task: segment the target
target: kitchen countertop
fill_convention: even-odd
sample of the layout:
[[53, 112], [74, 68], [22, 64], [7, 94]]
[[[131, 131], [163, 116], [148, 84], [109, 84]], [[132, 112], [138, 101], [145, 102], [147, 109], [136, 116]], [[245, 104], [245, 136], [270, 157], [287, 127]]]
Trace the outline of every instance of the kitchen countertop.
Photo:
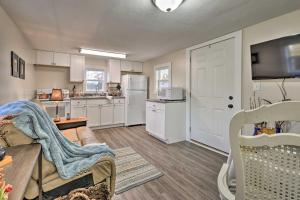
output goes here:
[[[86, 99], [109, 99], [105, 96], [81, 96], [79, 97], [71, 97], [71, 100], [75, 100]], [[112, 99], [120, 99], [125, 98], [124, 96], [112, 96]]]
[[186, 102], [185, 98], [184, 100], [170, 100], [156, 99], [147, 99], [146, 101], [150, 102], [161, 103], [179, 103]]

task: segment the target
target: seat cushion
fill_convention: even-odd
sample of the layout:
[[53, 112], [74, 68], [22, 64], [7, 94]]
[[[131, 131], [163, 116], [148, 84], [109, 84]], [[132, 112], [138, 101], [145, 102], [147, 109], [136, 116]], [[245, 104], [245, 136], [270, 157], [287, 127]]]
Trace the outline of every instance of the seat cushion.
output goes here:
[[[44, 154], [42, 156], [42, 177], [43, 179], [48, 176], [54, 173], [55, 171], [56, 173], [56, 169], [55, 165], [51, 162], [45, 159]], [[34, 167], [32, 177], [34, 180], [38, 180], [38, 162], [37, 162]]]
[[63, 135], [69, 140], [80, 145], [81, 145], [80, 139], [78, 137], [77, 133], [77, 129], [75, 128], [71, 129], [67, 129], [62, 131]]
[[80, 140], [82, 145], [90, 144], [95, 143], [99, 143], [99, 142], [96, 137], [94, 132], [89, 128], [87, 127], [81, 127], [77, 128], [77, 135], [79, 139]]
[[24, 134], [21, 130], [17, 129], [14, 125], [8, 125], [2, 130], [1, 131], [1, 140], [0, 144], [4, 146], [14, 146], [26, 144], [31, 144], [35, 141], [33, 139]]

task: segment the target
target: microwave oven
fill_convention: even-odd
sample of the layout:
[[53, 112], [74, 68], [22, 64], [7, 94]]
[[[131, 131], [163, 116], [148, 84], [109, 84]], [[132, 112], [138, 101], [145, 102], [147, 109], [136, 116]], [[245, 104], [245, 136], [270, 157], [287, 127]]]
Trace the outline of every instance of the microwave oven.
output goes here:
[[159, 99], [168, 100], [183, 100], [184, 98], [184, 92], [182, 88], [176, 87], [172, 87], [170, 88], [162, 88], [158, 93], [158, 97]]

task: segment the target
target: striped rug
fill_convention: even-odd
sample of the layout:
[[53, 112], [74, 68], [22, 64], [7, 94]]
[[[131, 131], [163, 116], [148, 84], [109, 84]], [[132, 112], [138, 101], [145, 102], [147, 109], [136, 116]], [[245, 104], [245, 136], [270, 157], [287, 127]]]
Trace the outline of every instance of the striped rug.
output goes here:
[[119, 194], [150, 181], [158, 178], [163, 175], [157, 168], [152, 165], [130, 147], [126, 147], [124, 148], [116, 149], [116, 160], [115, 158], [116, 166], [116, 185], [115, 194]]

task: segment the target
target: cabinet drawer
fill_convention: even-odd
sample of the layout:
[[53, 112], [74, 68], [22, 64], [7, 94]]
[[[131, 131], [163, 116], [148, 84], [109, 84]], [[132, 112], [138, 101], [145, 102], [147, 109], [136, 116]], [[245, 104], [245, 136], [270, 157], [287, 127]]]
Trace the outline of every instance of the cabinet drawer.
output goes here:
[[124, 104], [125, 103], [125, 99], [113, 99], [113, 103], [116, 104]]
[[86, 105], [86, 100], [71, 100], [71, 104], [73, 107], [73, 105], [77, 106]]
[[87, 101], [87, 105], [100, 105], [107, 104], [107, 99], [88, 99]]
[[147, 108], [153, 109], [156, 110], [165, 110], [165, 104], [161, 103], [153, 102], [147, 102]]

